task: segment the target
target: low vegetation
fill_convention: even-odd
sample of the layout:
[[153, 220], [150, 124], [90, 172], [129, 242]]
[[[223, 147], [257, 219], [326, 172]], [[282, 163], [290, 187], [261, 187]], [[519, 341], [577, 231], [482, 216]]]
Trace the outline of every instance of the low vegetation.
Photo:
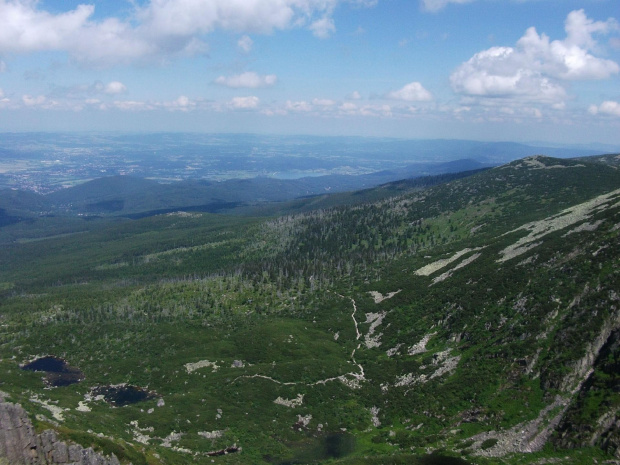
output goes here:
[[[424, 189], [417, 185], [370, 202], [319, 208], [265, 219], [198, 213], [170, 213], [134, 220], [103, 220], [48, 236], [38, 232], [35, 238], [23, 222], [2, 227], [15, 241], [0, 250], [0, 389], [30, 412], [40, 428], [55, 428], [65, 438], [118, 456], [122, 463], [144, 464], [223, 463], [340, 463], [344, 464], [405, 463], [589, 463], [619, 455], [617, 368], [620, 325], [620, 179], [616, 157], [562, 161], [539, 156]], [[47, 354], [59, 357], [84, 374], [80, 383], [48, 389], [42, 379], [45, 373], [22, 370], [19, 366]], [[98, 386], [131, 385], [150, 392], [145, 400], [119, 407], [96, 395]], [[47, 218], [32, 223], [41, 229]]]

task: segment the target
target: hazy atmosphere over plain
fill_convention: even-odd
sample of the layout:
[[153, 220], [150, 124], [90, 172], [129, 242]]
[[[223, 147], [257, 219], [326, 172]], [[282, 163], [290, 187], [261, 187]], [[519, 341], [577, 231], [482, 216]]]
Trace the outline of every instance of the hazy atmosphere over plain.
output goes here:
[[380, 136], [620, 144], [620, 11], [617, 0], [534, 0], [530, 1], [466, 0], [115, 0], [84, 2], [69, 0], [0, 0], [0, 127], [5, 131], [104, 130], [234, 132], [367, 135]]

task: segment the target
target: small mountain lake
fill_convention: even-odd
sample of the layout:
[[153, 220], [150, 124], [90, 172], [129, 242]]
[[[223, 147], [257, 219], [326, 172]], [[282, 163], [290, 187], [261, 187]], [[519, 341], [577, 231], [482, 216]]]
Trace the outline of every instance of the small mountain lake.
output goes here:
[[77, 383], [84, 379], [84, 374], [77, 368], [71, 366], [63, 359], [53, 356], [46, 356], [37, 359], [22, 366], [21, 368], [26, 371], [45, 372], [45, 383], [54, 387], [66, 386]]
[[105, 401], [114, 406], [118, 407], [137, 403], [149, 399], [157, 397], [157, 394], [139, 387], [130, 385], [118, 385], [114, 386], [100, 386], [92, 389], [92, 396], [97, 396], [102, 395]]

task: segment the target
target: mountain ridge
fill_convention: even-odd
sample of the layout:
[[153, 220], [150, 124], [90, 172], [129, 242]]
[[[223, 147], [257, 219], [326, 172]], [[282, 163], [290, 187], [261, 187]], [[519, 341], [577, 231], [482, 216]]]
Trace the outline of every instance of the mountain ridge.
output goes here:
[[[619, 458], [618, 395], [620, 252], [620, 178], [617, 154], [590, 160], [530, 157], [425, 189], [405, 189], [378, 200], [262, 219], [179, 212], [113, 224], [78, 235], [47, 240], [44, 251], [35, 243], [15, 244], [0, 252], [5, 267], [0, 273], [3, 324], [7, 325], [0, 344], [0, 377], [13, 400], [69, 429], [73, 438], [89, 428], [137, 448], [153, 463], [209, 463], [208, 451], [236, 446], [243, 450], [217, 458], [224, 463], [414, 463], [430, 452], [479, 464], [572, 463], [608, 462]], [[39, 375], [18, 370], [16, 365], [43, 353], [59, 355], [82, 370], [87, 382], [45, 391]], [[117, 410], [93, 398], [91, 387], [120, 382], [147, 387], [160, 397]], [[63, 409], [63, 420], [49, 418], [54, 410], [32, 400], [34, 392], [43, 403]], [[93, 412], [76, 410], [84, 404]]]

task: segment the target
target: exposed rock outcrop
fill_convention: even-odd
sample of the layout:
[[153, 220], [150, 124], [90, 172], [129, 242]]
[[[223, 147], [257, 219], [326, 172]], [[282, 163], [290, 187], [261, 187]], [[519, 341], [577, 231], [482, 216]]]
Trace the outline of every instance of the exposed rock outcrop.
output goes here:
[[113, 454], [109, 457], [104, 457], [96, 452], [91, 448], [85, 449], [79, 445], [69, 444], [59, 440], [55, 432], [49, 429], [37, 435], [25, 410], [18, 404], [5, 402], [3, 394], [0, 392], [0, 463], [3, 459], [12, 465], [120, 465], [119, 461]]
[[620, 411], [617, 400], [620, 389], [620, 330], [616, 330], [609, 335], [594, 364], [592, 372], [580, 390], [558, 428], [557, 433], [553, 439], [554, 446], [564, 448], [576, 448], [596, 446], [600, 447], [608, 453], [620, 459]]

